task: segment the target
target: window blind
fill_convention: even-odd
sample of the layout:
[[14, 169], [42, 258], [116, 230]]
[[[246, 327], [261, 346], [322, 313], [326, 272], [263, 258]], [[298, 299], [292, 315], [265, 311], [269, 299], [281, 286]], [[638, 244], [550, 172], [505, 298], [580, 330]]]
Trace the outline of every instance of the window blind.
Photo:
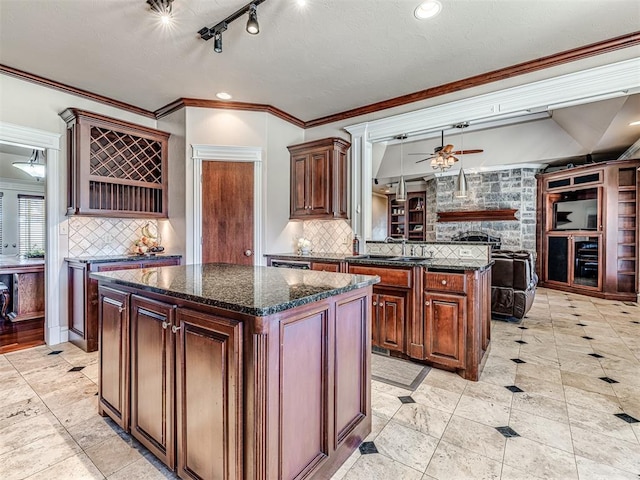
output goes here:
[[36, 250], [44, 251], [45, 241], [45, 205], [43, 196], [18, 195], [19, 238], [19, 254], [25, 255]]
[[0, 254], [4, 253], [3, 252], [3, 234], [2, 230], [3, 222], [3, 208], [2, 204], [3, 196], [3, 192], [0, 192]]

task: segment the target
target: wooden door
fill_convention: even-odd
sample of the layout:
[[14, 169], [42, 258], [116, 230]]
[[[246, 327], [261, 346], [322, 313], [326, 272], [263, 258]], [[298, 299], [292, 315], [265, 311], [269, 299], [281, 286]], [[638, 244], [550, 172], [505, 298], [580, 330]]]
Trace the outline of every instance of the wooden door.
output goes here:
[[243, 478], [242, 429], [242, 373], [241, 369], [242, 349], [242, 324], [232, 320], [185, 309], [178, 309], [177, 316], [176, 355], [177, 469], [178, 475], [183, 478], [231, 480]]
[[128, 345], [129, 337], [128, 333], [129, 321], [129, 294], [105, 287], [99, 287], [99, 320], [100, 324], [99, 347], [99, 413], [110, 417], [122, 428], [128, 432], [129, 426], [129, 375], [128, 371], [129, 351]]
[[299, 218], [308, 215], [308, 167], [309, 163], [307, 154], [292, 156], [291, 161], [291, 172], [290, 215], [291, 218]]
[[398, 294], [387, 292], [378, 294], [378, 346], [391, 350], [403, 352], [404, 338], [405, 310], [405, 296]]
[[131, 425], [131, 434], [136, 438], [172, 470], [175, 465], [174, 418], [174, 393], [175, 389], [174, 372], [174, 363], [175, 353], [174, 342], [175, 334], [171, 332], [174, 325], [175, 306], [142, 298], [134, 295], [131, 302], [131, 372], [131, 407], [130, 411]]
[[230, 162], [204, 161], [202, 165], [202, 263], [220, 262], [250, 265], [254, 263], [253, 253], [254, 249], [254, 165], [250, 162]]
[[331, 188], [330, 165], [330, 151], [324, 151], [311, 154], [310, 162], [309, 177], [308, 201], [309, 211], [310, 215], [327, 215], [332, 213], [331, 204]]
[[465, 368], [465, 349], [466, 343], [465, 339], [466, 325], [466, 297], [462, 296], [443, 293], [435, 293], [425, 292], [424, 298], [425, 304], [424, 314], [426, 333], [426, 349], [427, 359], [445, 366], [460, 368]]

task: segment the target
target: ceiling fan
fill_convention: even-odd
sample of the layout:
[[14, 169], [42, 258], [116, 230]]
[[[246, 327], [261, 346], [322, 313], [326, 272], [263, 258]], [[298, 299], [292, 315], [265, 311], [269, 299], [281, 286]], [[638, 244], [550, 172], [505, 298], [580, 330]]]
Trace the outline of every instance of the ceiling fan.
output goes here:
[[[483, 152], [483, 149], [468, 149], [454, 150], [454, 146], [451, 144], [444, 144], [444, 129], [441, 132], [441, 146], [435, 147], [433, 154], [425, 153], [411, 153], [408, 155], [432, 155], [415, 162], [418, 163], [430, 160], [431, 166], [435, 169], [439, 169], [443, 170], [450, 168], [453, 164], [459, 160], [455, 155], [471, 154]], [[454, 125], [453, 127], [462, 129], [466, 128], [469, 124], [466, 122]]]

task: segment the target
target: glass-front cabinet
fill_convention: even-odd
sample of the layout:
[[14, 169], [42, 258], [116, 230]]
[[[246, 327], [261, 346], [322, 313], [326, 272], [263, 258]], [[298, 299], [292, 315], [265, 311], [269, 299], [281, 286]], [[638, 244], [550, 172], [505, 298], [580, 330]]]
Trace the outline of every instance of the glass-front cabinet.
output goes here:
[[640, 159], [618, 160], [576, 167], [538, 175], [538, 208], [537, 239], [538, 267], [541, 286], [612, 299], [637, 301], [640, 292], [639, 251], [638, 237], [640, 202], [638, 192], [640, 188]]

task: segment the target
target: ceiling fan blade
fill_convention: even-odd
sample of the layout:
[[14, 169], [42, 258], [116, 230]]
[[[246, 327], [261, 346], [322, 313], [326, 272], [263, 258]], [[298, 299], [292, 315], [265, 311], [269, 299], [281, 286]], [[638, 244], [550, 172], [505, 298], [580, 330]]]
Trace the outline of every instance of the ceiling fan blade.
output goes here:
[[446, 154], [451, 154], [453, 151], [454, 146], [451, 144], [447, 144], [441, 149], [441, 153]]
[[466, 149], [464, 150], [459, 150], [451, 152], [451, 153], [456, 155], [471, 154], [481, 153], [485, 150], [481, 149]]

